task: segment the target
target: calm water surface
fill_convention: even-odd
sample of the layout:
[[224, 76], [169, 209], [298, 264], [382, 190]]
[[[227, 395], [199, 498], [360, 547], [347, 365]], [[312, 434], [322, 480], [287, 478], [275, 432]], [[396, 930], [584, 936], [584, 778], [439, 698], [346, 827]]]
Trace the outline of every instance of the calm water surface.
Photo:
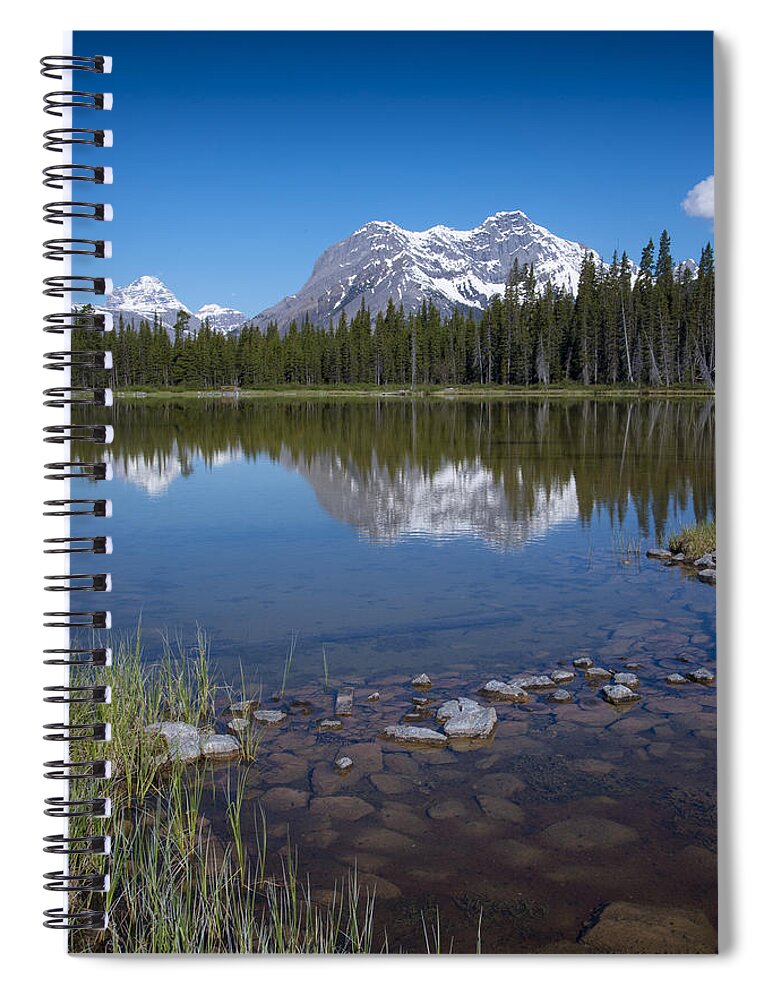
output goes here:
[[[715, 668], [715, 590], [687, 573], [646, 559], [643, 553], [681, 523], [714, 514], [714, 410], [711, 402], [415, 402], [399, 399], [336, 402], [211, 400], [122, 403], [115, 408], [114, 481], [91, 489], [114, 501], [111, 609], [116, 629], [131, 631], [140, 615], [147, 654], [157, 655], [163, 631], [191, 642], [197, 623], [206, 629], [220, 673], [266, 698], [279, 687], [288, 645], [296, 640], [285, 704], [292, 712], [287, 726], [267, 732], [249, 795], [263, 803], [276, 849], [285, 841], [286, 826], [321, 892], [352, 863], [378, 886], [378, 911], [391, 930], [390, 946], [420, 947], [422, 913], [438, 909], [457, 950], [472, 950], [482, 910], [485, 951], [570, 950], [596, 906], [615, 900], [687, 907], [716, 920], [715, 689], [694, 685], [673, 689], [663, 679], [690, 662]], [[425, 670], [433, 679], [432, 698], [473, 695], [487, 679], [548, 671], [582, 653], [611, 668], [638, 662], [644, 698], [630, 710], [615, 712], [579, 676], [570, 687], [574, 703], [556, 706], [539, 694], [527, 706], [499, 706], [496, 736], [481, 746], [409, 753], [376, 737], [384, 725], [400, 721], [411, 705], [410, 677]], [[344, 683], [356, 687], [356, 710], [341, 733], [318, 735], [316, 722], [330, 713], [335, 689]], [[331, 764], [342, 748], [357, 762], [351, 775], [340, 779]], [[226, 838], [225, 822], [212, 804], [213, 827]], [[330, 674], [329, 692], [322, 677], [324, 649]], [[380, 702], [365, 700], [377, 688]]]

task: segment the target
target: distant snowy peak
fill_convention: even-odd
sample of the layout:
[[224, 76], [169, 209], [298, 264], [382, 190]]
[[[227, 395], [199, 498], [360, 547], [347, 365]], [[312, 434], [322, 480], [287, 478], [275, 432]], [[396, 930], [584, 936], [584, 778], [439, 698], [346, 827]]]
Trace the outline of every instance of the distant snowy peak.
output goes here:
[[190, 311], [159, 278], [149, 275], [142, 275], [128, 285], [116, 288], [106, 301], [106, 308], [113, 312], [131, 312], [144, 315], [148, 318], [171, 311]]
[[116, 318], [121, 314], [125, 321], [138, 321], [142, 319], [153, 321], [157, 318], [171, 333], [181, 311], [189, 314], [188, 331], [194, 334], [206, 320], [211, 328], [221, 332], [228, 333], [240, 327], [247, 319], [245, 315], [232, 308], [209, 303], [194, 313], [156, 276], [144, 275], [125, 286], [116, 288], [106, 300], [104, 311], [112, 313]]
[[502, 294], [515, 260], [522, 269], [533, 265], [538, 290], [549, 284], [575, 293], [583, 260], [587, 252], [601, 262], [599, 254], [584, 245], [558, 236], [531, 221], [522, 211], [498, 212], [473, 229], [459, 231], [440, 224], [423, 231], [410, 231], [390, 221], [371, 221], [320, 255], [306, 284], [296, 293], [254, 317], [259, 324], [275, 321], [283, 331], [294, 321], [301, 322], [306, 314], [317, 324], [338, 319], [342, 311], [355, 312], [363, 296], [373, 315], [386, 309], [389, 298], [408, 312], [418, 308], [424, 299], [430, 298], [445, 315], [456, 308], [477, 312], [487, 306], [493, 296]]
[[205, 304], [194, 315], [202, 324], [207, 321], [212, 328], [221, 332], [228, 332], [238, 328], [246, 322], [248, 317], [236, 309], [215, 304]]

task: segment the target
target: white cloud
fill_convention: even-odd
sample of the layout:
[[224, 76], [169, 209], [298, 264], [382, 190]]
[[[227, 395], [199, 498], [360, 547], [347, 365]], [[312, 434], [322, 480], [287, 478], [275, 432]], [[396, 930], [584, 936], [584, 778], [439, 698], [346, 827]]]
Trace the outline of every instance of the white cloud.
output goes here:
[[711, 175], [694, 186], [680, 204], [687, 216], [710, 219], [714, 219], [714, 176]]

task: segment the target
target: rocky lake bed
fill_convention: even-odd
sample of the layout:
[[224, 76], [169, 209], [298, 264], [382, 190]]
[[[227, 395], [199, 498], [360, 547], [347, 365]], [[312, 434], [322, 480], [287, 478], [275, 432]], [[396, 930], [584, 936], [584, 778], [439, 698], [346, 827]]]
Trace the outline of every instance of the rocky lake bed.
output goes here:
[[[489, 948], [512, 951], [711, 951], [715, 950], [716, 802], [713, 781], [716, 732], [715, 666], [690, 643], [667, 657], [573, 655], [558, 663], [529, 670], [501, 670], [492, 678], [462, 663], [438, 672], [302, 684], [286, 692], [223, 703], [218, 717], [203, 731], [174, 722], [153, 728], [168, 757], [213, 766], [212, 800], [208, 810], [212, 835], [228, 842], [227, 822], [216, 810], [216, 788], [232, 782], [232, 768], [248, 768], [246, 821], [256, 841], [262, 822], [276, 855], [296, 848], [319, 900], [333, 897], [334, 887], [354, 865], [363, 886], [374, 893], [392, 945], [411, 940], [424, 913], [437, 910], [458, 951], [471, 947], [481, 912]], [[257, 747], [250, 763], [244, 762], [241, 743]]]

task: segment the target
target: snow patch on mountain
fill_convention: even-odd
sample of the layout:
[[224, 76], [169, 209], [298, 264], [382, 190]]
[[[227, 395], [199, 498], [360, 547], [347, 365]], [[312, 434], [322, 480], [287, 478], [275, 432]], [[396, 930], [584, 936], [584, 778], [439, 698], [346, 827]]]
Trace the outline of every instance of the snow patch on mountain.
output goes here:
[[156, 317], [171, 334], [180, 311], [189, 314], [188, 332], [194, 334], [206, 320], [212, 329], [225, 333], [238, 329], [247, 319], [244, 314], [232, 308], [215, 304], [204, 305], [196, 313], [180, 301], [159, 277], [143, 274], [128, 285], [115, 288], [100, 311], [111, 313], [116, 318], [122, 315], [125, 322], [137, 323], [143, 319], [153, 322]]

